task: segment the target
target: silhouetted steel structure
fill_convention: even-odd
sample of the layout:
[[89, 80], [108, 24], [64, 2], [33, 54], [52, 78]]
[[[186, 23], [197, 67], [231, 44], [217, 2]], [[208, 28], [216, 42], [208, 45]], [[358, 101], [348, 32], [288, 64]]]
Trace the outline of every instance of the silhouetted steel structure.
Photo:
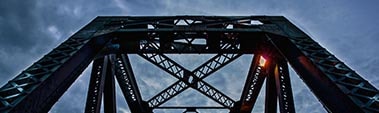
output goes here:
[[[88, 65], [94, 60], [88, 92], [85, 112], [99, 112], [102, 98], [104, 96], [104, 111], [108, 113], [116, 112], [115, 93], [115, 76], [124, 95], [130, 109], [134, 113], [151, 113], [155, 109], [181, 109], [185, 112], [194, 112], [198, 109], [229, 109], [231, 113], [250, 113], [252, 110], [264, 81], [266, 80], [265, 112], [272, 113], [277, 111], [277, 103], [281, 113], [291, 113], [295, 112], [287, 62], [289, 63], [324, 106], [327, 111], [335, 113], [344, 113], [379, 112], [379, 91], [368, 82], [309, 37], [285, 18], [281, 16], [122, 16], [118, 17], [98, 17], [42, 58], [6, 84], [0, 90], [0, 112], [34, 113], [43, 112], [48, 112], [52, 106], [63, 94]], [[254, 54], [254, 55], [240, 99], [235, 101], [203, 80], [224, 66], [236, 59], [243, 54]], [[179, 80], [148, 100], [142, 100], [139, 88], [136, 83], [135, 76], [127, 54], [137, 54]], [[221, 107], [212, 107], [190, 106], [186, 107], [160, 106], [189, 87], [198, 91], [221, 105]], [[204, 53], [216, 54], [215, 56], [194, 70], [189, 70], [169, 58], [164, 54], [179, 54]]]

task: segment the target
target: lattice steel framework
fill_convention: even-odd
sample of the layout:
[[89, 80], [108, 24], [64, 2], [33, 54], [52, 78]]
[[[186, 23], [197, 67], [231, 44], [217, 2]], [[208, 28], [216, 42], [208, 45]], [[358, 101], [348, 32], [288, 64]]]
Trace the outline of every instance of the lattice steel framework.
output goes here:
[[[48, 112], [53, 105], [93, 60], [93, 64], [87, 98], [85, 112], [100, 112], [102, 96], [104, 99], [104, 112], [116, 112], [115, 93], [115, 78], [119, 85], [132, 113], [152, 113], [154, 109], [181, 109], [185, 112], [194, 112], [198, 109], [227, 109], [232, 113], [250, 113], [253, 108], [265, 80], [266, 81], [265, 112], [270, 113], [277, 111], [277, 104], [281, 113], [291, 113], [295, 111], [287, 63], [289, 63], [323, 105], [328, 112], [341, 113], [379, 112], [379, 91], [372, 85], [343, 63], [285, 18], [281, 16], [143, 16], [124, 16], [120, 17], [98, 17], [38, 61], [0, 88], [0, 112], [31, 113]], [[253, 58], [241, 96], [239, 100], [234, 100], [208, 83], [204, 79], [234, 60], [238, 58], [243, 54], [254, 54]], [[143, 100], [140, 93], [133, 70], [127, 54], [137, 54], [179, 80], [148, 100]], [[189, 88], [193, 88], [221, 105], [220, 107], [184, 106], [177, 107], [173, 106], [160, 106], [164, 103]], [[216, 55], [194, 70], [188, 70], [164, 54], [191, 54], [193, 53], [200, 54], [204, 53]]]

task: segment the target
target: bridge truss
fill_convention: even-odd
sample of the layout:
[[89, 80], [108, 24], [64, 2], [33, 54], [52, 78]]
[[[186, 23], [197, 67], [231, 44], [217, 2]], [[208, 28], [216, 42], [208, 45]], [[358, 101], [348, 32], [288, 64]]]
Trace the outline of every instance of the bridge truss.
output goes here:
[[[195, 112], [199, 109], [227, 109], [232, 113], [250, 113], [253, 108], [265, 80], [266, 85], [265, 102], [265, 112], [272, 113], [277, 111], [277, 103], [280, 113], [294, 113], [295, 109], [287, 63], [290, 64], [304, 82], [311, 90], [328, 112], [341, 113], [379, 112], [379, 92], [376, 88], [303, 32], [282, 16], [106, 16], [98, 17], [43, 57], [0, 88], [0, 112], [28, 113], [47, 112], [78, 77], [89, 64], [93, 61], [90, 81], [87, 96], [85, 112], [92, 113], [100, 112], [102, 98], [104, 98], [104, 112], [116, 113], [115, 92], [115, 82], [117, 81], [131, 112], [136, 113], [151, 113], [156, 109], [181, 109], [185, 112]], [[239, 100], [235, 100], [203, 80], [244, 54], [254, 54], [249, 69], [242, 93]], [[138, 85], [130, 63], [129, 54], [136, 54], [153, 64], [177, 79], [177, 81], [148, 100], [143, 100]], [[166, 102], [184, 91], [191, 88], [197, 91], [218, 103], [222, 107], [187, 106], [189, 107], [161, 106]], [[215, 54], [212, 58], [193, 70], [188, 69], [166, 56], [168, 54]]]

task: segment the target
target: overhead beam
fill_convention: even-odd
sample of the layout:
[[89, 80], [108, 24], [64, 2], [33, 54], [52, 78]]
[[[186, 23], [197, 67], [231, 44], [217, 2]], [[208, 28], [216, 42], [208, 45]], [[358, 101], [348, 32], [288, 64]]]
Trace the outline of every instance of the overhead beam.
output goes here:
[[[213, 54], [222, 53], [250, 53], [250, 54], [254, 52], [254, 48], [248, 48], [249, 45], [254, 44], [252, 43], [248, 44], [241, 40], [247, 40], [253, 33], [243, 33], [227, 32], [223, 33], [205, 32], [193, 32], [192, 36], [187, 36], [186, 32], [164, 32], [162, 33], [149, 30], [148, 32], [136, 33], [127, 33], [121, 34], [117, 33], [120, 37], [125, 35], [131, 37], [125, 38], [119, 38], [120, 47], [124, 52], [131, 53], [166, 53], [170, 54], [181, 53], [215, 53]], [[257, 40], [263, 38], [258, 36], [248, 40]], [[200, 42], [192, 42], [195, 40]], [[257, 41], [253, 43], [259, 43], [259, 41]], [[137, 38], [139, 37], [145, 37], [143, 38]]]

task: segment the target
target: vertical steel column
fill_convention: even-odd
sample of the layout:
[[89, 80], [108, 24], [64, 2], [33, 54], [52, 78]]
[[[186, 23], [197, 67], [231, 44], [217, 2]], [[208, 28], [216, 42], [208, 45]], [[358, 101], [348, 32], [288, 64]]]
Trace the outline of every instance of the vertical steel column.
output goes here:
[[268, 64], [266, 64], [268, 69], [267, 70], [268, 74], [267, 75], [266, 83], [265, 104], [265, 113], [276, 113], [277, 111], [277, 90], [274, 72], [274, 69], [275, 61], [272, 61], [275, 59], [268, 59]]
[[[116, 113], [116, 104], [115, 89], [115, 85], [114, 74], [115, 76], [114, 69], [115, 69], [114, 62], [111, 62], [111, 61], [107, 64], [111, 66], [107, 66], [107, 74], [105, 78], [104, 91], [103, 90], [104, 96], [104, 112], [107, 113]], [[111, 56], [112, 55], [108, 55], [109, 61]]]
[[279, 103], [279, 108], [281, 113], [295, 113], [295, 110], [293, 98], [291, 85], [287, 62], [284, 60], [280, 60], [276, 66], [275, 67], [275, 76], [277, 91]]
[[260, 55], [254, 55], [248, 74], [248, 76], [245, 83], [243, 91], [241, 95], [240, 100], [231, 113], [251, 113], [251, 112], [258, 97], [260, 91], [262, 87], [264, 81], [266, 77], [265, 73], [261, 72], [264, 71], [263, 67], [259, 65], [260, 57]]
[[121, 54], [117, 54], [116, 58], [114, 58], [116, 71], [116, 77], [122, 91], [130, 109], [132, 113], [152, 113], [152, 111], [148, 106], [148, 104], [144, 101], [143, 101], [136, 82], [132, 68], [129, 60], [127, 56], [128, 55]]
[[90, 81], [87, 96], [87, 98], [85, 110], [86, 113], [99, 113], [100, 111], [101, 103], [102, 99], [102, 95], [104, 87], [105, 79], [107, 72], [108, 64], [107, 66], [108, 61], [108, 57], [106, 56], [103, 57], [95, 60], [94, 60], [92, 69]]

